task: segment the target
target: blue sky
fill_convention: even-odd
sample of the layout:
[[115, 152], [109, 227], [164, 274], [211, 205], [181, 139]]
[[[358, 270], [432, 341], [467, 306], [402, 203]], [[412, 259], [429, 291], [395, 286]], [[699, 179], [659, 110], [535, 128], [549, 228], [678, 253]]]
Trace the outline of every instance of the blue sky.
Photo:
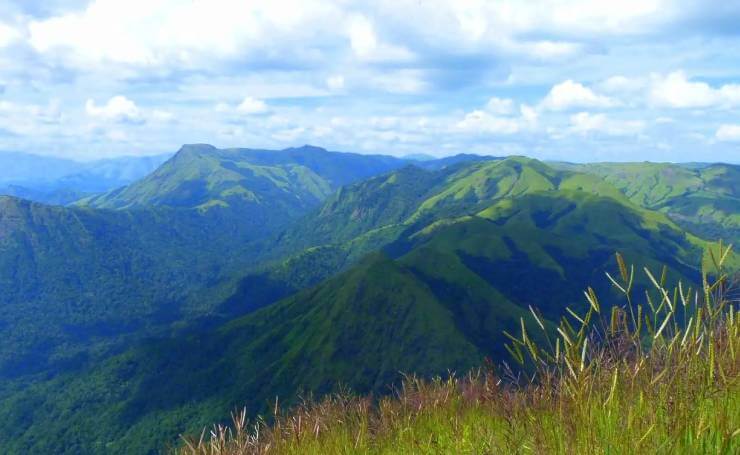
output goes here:
[[312, 0], [127, 0], [58, 1], [4, 0], [0, 6], [0, 149], [85, 159], [173, 152], [183, 143], [206, 142], [222, 147], [233, 146], [279, 148], [309, 143], [335, 150], [394, 154], [423, 153], [440, 156], [463, 152], [500, 155], [523, 154], [543, 159], [582, 161], [740, 161], [740, 2], [712, 0], [532, 1], [463, 0], [316, 1]]

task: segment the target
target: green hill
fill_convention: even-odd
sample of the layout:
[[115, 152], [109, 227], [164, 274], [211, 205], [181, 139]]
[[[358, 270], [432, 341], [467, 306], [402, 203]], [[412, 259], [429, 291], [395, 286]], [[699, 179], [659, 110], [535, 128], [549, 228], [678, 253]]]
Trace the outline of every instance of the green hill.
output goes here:
[[706, 238], [721, 238], [736, 244], [740, 242], [740, 166], [729, 164], [688, 165], [665, 163], [594, 163], [596, 164], [572, 165], [567, 167], [580, 171], [597, 175], [620, 190], [634, 202], [645, 207], [668, 214], [676, 223], [688, 230]]
[[[337, 263], [344, 265], [371, 251], [382, 248], [435, 222], [445, 223], [450, 219], [484, 210], [495, 201], [507, 198], [511, 199], [538, 192], [552, 192], [560, 190], [577, 190], [608, 197], [625, 204], [633, 205], [620, 191], [600, 178], [590, 174], [555, 169], [536, 160], [522, 157], [512, 157], [502, 160], [461, 163], [434, 170], [425, 170], [410, 166], [345, 187], [327, 199], [319, 210], [310, 214], [278, 236], [268, 249], [278, 256], [320, 245], [330, 245], [346, 252], [346, 259]], [[646, 216], [653, 217], [657, 215], [633, 206]]]
[[280, 151], [243, 149], [219, 149], [207, 144], [184, 145], [176, 155], [147, 177], [127, 187], [83, 200], [78, 204], [101, 208], [130, 208], [160, 206], [179, 208], [194, 208], [203, 210], [213, 207], [227, 207], [231, 205], [276, 205], [283, 209], [298, 211], [315, 206], [339, 186], [400, 167], [405, 161], [383, 156], [371, 156], [331, 152], [315, 147], [308, 146]]
[[[568, 304], [576, 309], [583, 304], [582, 289], [594, 283], [607, 306], [612, 297], [602, 273], [611, 267], [614, 251], [621, 250], [630, 262], [654, 267], [664, 262], [677, 272], [668, 277], [696, 283], [700, 272], [693, 266], [702, 255], [701, 241], [684, 233], [665, 215], [639, 207], [597, 177], [570, 172], [557, 171], [536, 161], [515, 158], [494, 163], [476, 163], [429, 173], [410, 168], [345, 189], [314, 215], [319, 220], [351, 220], [353, 213], [363, 213], [361, 225], [329, 239], [352, 239], [311, 249], [243, 281], [241, 293], [226, 300], [222, 305], [255, 308], [333, 273], [324, 265], [341, 263], [348, 270], [271, 305], [213, 329], [197, 329], [188, 334], [142, 344], [79, 374], [62, 376], [16, 394], [3, 405], [2, 430], [20, 449], [49, 450], [61, 439], [68, 441], [67, 452], [93, 451], [145, 453], [185, 430], [191, 431], [226, 416], [233, 407], [246, 404], [251, 414], [269, 409], [277, 394], [283, 404], [293, 403], [300, 392], [323, 394], [345, 383], [356, 391], [382, 393], [399, 378], [399, 371], [433, 375], [453, 369], [461, 372], [480, 364], [483, 358], [504, 359], [502, 330], [516, 330], [520, 316], [529, 320], [528, 305], [540, 307], [549, 321], [558, 318]], [[365, 249], [361, 239], [390, 222], [402, 225], [400, 232], [382, 244], [387, 253], [373, 253], [352, 266], [342, 255], [354, 246]], [[395, 202], [393, 185], [413, 189], [418, 184], [420, 192]], [[263, 304], [252, 306], [240, 298], [253, 298], [250, 291], [265, 292]], [[77, 430], [73, 438], [63, 436], [69, 426]]]
[[[0, 328], [7, 341], [0, 398], [0, 445], [10, 453], [151, 453], [177, 436], [223, 418], [235, 407], [245, 403], [251, 415], [273, 407], [276, 395], [284, 405], [294, 403], [301, 392], [323, 394], [344, 384], [359, 392], [386, 393], [401, 371], [427, 376], [476, 367], [487, 357], [504, 360], [502, 330], [515, 331], [522, 316], [532, 326], [528, 305], [542, 309], [549, 328], [567, 306], [582, 307], [582, 289], [594, 284], [607, 307], [613, 298], [602, 272], [611, 268], [614, 251], [621, 251], [629, 262], [654, 268], [666, 263], [673, 271], [667, 280], [697, 283], [705, 240], [684, 231], [674, 213], [649, 204], [598, 174], [524, 158], [456, 160], [420, 168], [395, 159], [334, 153], [307, 147], [276, 152], [241, 149], [218, 150], [209, 146], [187, 146], [153, 174], [121, 190], [86, 199], [74, 208], [50, 207], [5, 197], [0, 215], [0, 281], [15, 290], [3, 296], [8, 311]], [[712, 185], [733, 188], [732, 175]], [[709, 166], [686, 168], [691, 172], [708, 172]], [[735, 194], [716, 190], [718, 200]]]
[[[732, 283], [723, 272], [720, 258], [696, 299], [685, 299], [686, 286], [667, 287], [655, 279], [644, 295], [627, 297], [620, 309], [607, 314], [592, 291], [587, 311], [574, 312], [560, 321], [554, 343], [537, 341], [534, 335], [548, 329], [543, 323], [534, 329], [521, 327], [509, 339], [513, 361], [537, 365], [534, 374], [512, 375], [490, 362], [466, 375], [429, 379], [410, 376], [388, 397], [353, 395], [343, 391], [321, 398], [309, 398], [286, 412], [274, 409], [269, 422], [245, 420], [246, 411], [236, 411], [230, 425], [214, 425], [209, 435], [190, 434], [174, 454], [230, 455], [267, 452], [282, 454], [398, 453], [671, 453], [736, 453], [740, 447], [737, 428], [740, 393], [737, 382], [740, 369], [736, 354], [740, 346], [740, 323], [734, 315]], [[625, 266], [616, 278], [629, 296], [629, 268]], [[713, 245], [716, 256], [727, 260], [732, 249]], [[625, 314], [642, 314], [644, 319], [624, 318]], [[651, 302], [651, 295], [664, 303], [657, 306]], [[659, 329], [647, 321], [664, 321]]]
[[0, 333], [6, 341], [0, 347], [0, 377], [19, 377], [35, 373], [55, 374], [93, 361], [98, 357], [131, 341], [207, 315], [230, 291], [231, 279], [260, 264], [262, 254], [253, 242], [277, 231], [320, 204], [336, 186], [403, 165], [404, 161], [389, 157], [339, 153], [308, 147], [278, 151], [238, 149], [220, 150], [204, 145], [186, 146], [153, 173], [127, 187], [84, 200], [75, 207], [54, 207], [10, 197], [0, 197], [0, 303], [4, 310], [0, 318]]
[[0, 377], [15, 377], [34, 372], [54, 372], [84, 362], [95, 346], [108, 341], [144, 336], [157, 327], [163, 327], [182, 318], [190, 318], [206, 309], [208, 303], [188, 300], [210, 284], [214, 284], [232, 268], [242, 269], [245, 262], [239, 254], [248, 250], [247, 244], [237, 244], [235, 239], [243, 239], [244, 235], [234, 223], [216, 216], [205, 218], [192, 211], [154, 210], [117, 211], [54, 207], [8, 197], [0, 197], [0, 303], [4, 309], [0, 317], [0, 332], [4, 341], [0, 347]]

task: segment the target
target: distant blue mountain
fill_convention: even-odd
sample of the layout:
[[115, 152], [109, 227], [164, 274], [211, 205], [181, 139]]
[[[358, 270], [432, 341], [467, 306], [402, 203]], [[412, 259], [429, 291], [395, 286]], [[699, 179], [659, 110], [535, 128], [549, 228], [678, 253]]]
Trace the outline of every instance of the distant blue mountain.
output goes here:
[[66, 159], [14, 152], [0, 152], [0, 195], [9, 195], [51, 204], [64, 205], [91, 194], [103, 192], [129, 184], [149, 174], [170, 157], [169, 154], [152, 156], [136, 157], [130, 156], [86, 162], [82, 162]]

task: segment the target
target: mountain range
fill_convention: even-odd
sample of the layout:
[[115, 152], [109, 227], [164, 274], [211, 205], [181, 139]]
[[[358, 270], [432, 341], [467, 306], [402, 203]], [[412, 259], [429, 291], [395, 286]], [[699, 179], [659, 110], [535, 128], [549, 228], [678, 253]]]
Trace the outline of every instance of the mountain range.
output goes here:
[[726, 164], [692, 163], [681, 165], [666, 163], [598, 163], [573, 166], [572, 169], [598, 175], [623, 192], [634, 202], [651, 209], [665, 213], [684, 228], [709, 238], [719, 238], [736, 239], [740, 237], [740, 212], [737, 208], [740, 204], [740, 166]]
[[171, 156], [162, 155], [139, 157], [122, 157], [86, 162], [82, 162], [52, 157], [13, 152], [0, 152], [0, 168], [4, 170], [0, 176], [0, 195], [14, 196], [55, 205], [65, 205], [75, 201], [86, 195], [102, 192], [127, 185], [150, 173]]
[[[583, 289], [592, 285], [607, 306], [616, 297], [603, 273], [614, 269], [613, 254], [619, 250], [630, 263], [671, 270], [666, 280], [701, 283], [701, 264], [711, 240], [739, 241], [739, 166], [723, 164], [589, 164], [547, 163], [524, 157], [493, 158], [469, 155], [423, 160], [331, 152], [311, 146], [282, 150], [220, 149], [207, 145], [187, 145], [151, 173], [128, 185], [79, 199], [65, 208], [9, 197], [0, 198], [0, 285], [3, 289], [0, 331], [6, 341], [0, 354], [0, 444], [9, 453], [156, 453], [184, 432], [195, 432], [244, 405], [253, 417], [276, 406], [294, 404], [301, 394], [325, 394], [345, 385], [360, 393], [386, 394], [404, 372], [425, 376], [468, 371], [487, 359], [506, 361], [503, 331], [536, 324], [528, 307], [538, 307], [550, 328], [566, 309], [584, 307]], [[638, 289], [650, 283], [637, 280]]]

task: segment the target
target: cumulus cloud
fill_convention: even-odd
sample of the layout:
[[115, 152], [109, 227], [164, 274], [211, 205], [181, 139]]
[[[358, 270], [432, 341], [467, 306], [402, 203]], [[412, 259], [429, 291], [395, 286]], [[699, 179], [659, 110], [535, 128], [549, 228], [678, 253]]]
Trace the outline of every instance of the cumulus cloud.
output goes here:
[[598, 89], [604, 92], [612, 94], [635, 94], [643, 91], [647, 82], [642, 78], [631, 78], [620, 75], [616, 75], [608, 78], [597, 85]]
[[109, 121], [118, 122], [140, 123], [145, 122], [142, 113], [134, 102], [122, 95], [116, 95], [109, 99], [104, 105], [98, 106], [93, 99], [87, 99], [85, 106], [85, 110], [88, 116], [98, 118]]
[[536, 126], [539, 116], [539, 115], [536, 109], [523, 103], [520, 107], [520, 112], [522, 119], [524, 123], [532, 127]]
[[617, 103], [606, 96], [598, 94], [579, 83], [569, 79], [563, 82], [553, 86], [540, 105], [544, 109], [555, 111], [560, 111], [578, 108], [605, 108], [613, 106]]
[[124, 2], [113, 0], [94, 0], [84, 10], [32, 21], [29, 25], [30, 43], [37, 51], [44, 53], [60, 53], [78, 63], [95, 63], [114, 62], [147, 66], [173, 64], [189, 65], [203, 59], [228, 58], [266, 47], [271, 42], [280, 42], [279, 37], [289, 35], [300, 37], [304, 32], [308, 35], [315, 30], [306, 30], [305, 25], [315, 25], [332, 16], [335, 7], [313, 0], [276, 0], [268, 2], [217, 0], [184, 2], [173, 0], [131, 0]]
[[720, 141], [727, 142], [740, 142], [740, 124], [722, 124], [717, 130], [715, 134], [715, 138]]
[[243, 100], [236, 108], [237, 111], [241, 113], [250, 115], [253, 114], [262, 114], [268, 112], [269, 109], [267, 105], [263, 100], [247, 96]]
[[348, 32], [352, 49], [358, 56], [363, 57], [371, 55], [376, 49], [378, 45], [378, 40], [372, 23], [366, 18], [362, 16], [357, 16], [351, 20], [348, 26]]
[[15, 42], [20, 39], [21, 35], [18, 30], [14, 27], [4, 24], [0, 22], [0, 48], [7, 46]]
[[231, 116], [238, 115], [236, 116], [247, 115], [260, 115], [268, 113], [271, 110], [269, 106], [264, 100], [250, 96], [246, 96], [242, 101], [237, 104], [231, 104], [223, 102], [217, 103], [215, 107], [216, 112], [226, 114]]
[[[548, 157], [594, 149], [606, 142], [602, 135], [619, 137], [620, 152], [643, 160], [644, 143], [670, 145], [674, 159], [692, 159], [697, 144], [687, 134], [703, 135], [708, 153], [736, 154], [730, 139], [740, 96], [736, 54], [740, 36], [732, 26], [740, 20], [740, 8], [728, 5], [711, 9], [698, 0], [627, 0], [621, 1], [521, 0], [379, 0], [375, 2], [348, 2], [344, 0], [191, 0], [89, 0], [39, 8], [30, 0], [22, 7], [0, 8], [0, 83], [3, 100], [13, 106], [0, 113], [0, 128], [15, 135], [15, 142], [0, 141], [0, 148], [35, 149], [50, 145], [56, 150], [153, 150], [176, 149], [181, 142], [210, 141], [220, 144], [273, 147], [293, 145], [291, 141], [314, 142], [338, 149], [399, 153], [485, 151], [495, 142], [519, 153], [548, 153]], [[60, 97], [55, 110], [46, 106], [49, 96]], [[568, 142], [550, 140], [557, 133]]]
[[455, 129], [459, 131], [470, 133], [497, 135], [511, 135], [527, 131], [531, 131], [537, 126], [538, 118], [537, 110], [527, 105], [520, 105], [518, 115], [514, 115], [513, 100], [494, 98], [487, 103], [485, 110], [477, 109], [466, 114], [462, 120], [458, 121], [455, 125]]
[[176, 116], [171, 112], [155, 109], [157, 110], [152, 111], [150, 117], [152, 121], [163, 123], [169, 123], [174, 121]]
[[512, 113], [514, 108], [514, 103], [512, 99], [504, 98], [493, 97], [489, 99], [486, 105], [486, 110], [495, 114], [501, 114], [503, 115]]
[[348, 21], [348, 34], [351, 47], [356, 57], [361, 60], [369, 61], [399, 62], [412, 60], [414, 56], [409, 50], [402, 46], [383, 41], [378, 37], [373, 24], [368, 18], [362, 15], [352, 15]]
[[602, 113], [594, 114], [587, 112], [580, 112], [570, 117], [570, 131], [578, 134], [599, 133], [611, 136], [625, 136], [634, 135], [642, 131], [645, 127], [644, 122], [631, 120], [621, 120], [613, 119]]
[[524, 42], [510, 45], [510, 50], [520, 52], [527, 56], [537, 59], [544, 60], [556, 60], [574, 56], [582, 52], [582, 45], [578, 43], [563, 41], [552, 41], [546, 40], [542, 41]]
[[740, 84], [728, 84], [715, 88], [704, 82], [689, 80], [683, 71], [676, 71], [664, 76], [655, 74], [651, 75], [651, 86], [649, 94], [649, 99], [653, 106], [671, 108], [704, 108], [714, 106], [731, 106], [740, 105]]
[[[253, 57], [257, 54], [276, 52], [283, 56], [315, 58], [334, 51], [343, 40], [358, 59], [370, 61], [414, 61], [418, 54], [438, 50], [442, 55], [462, 50], [483, 55], [492, 52], [538, 59], [555, 59], [569, 57], [583, 53], [588, 40], [603, 35], [653, 33], [659, 25], [671, 21], [684, 10], [665, 0], [624, 0], [616, 5], [607, 1], [561, 1], [555, 7], [547, 0], [526, 2], [506, 0], [500, 2], [437, 0], [422, 2], [415, 0], [382, 1], [354, 4], [339, 0], [276, 0], [265, 2], [242, 0], [199, 0], [186, 2], [175, 0], [93, 0], [82, 10], [32, 20], [28, 28], [32, 47], [41, 53], [57, 55], [80, 64], [98, 64], [108, 62], [148, 66], [191, 65], [222, 58]], [[554, 38], [532, 39], [537, 33]]]

